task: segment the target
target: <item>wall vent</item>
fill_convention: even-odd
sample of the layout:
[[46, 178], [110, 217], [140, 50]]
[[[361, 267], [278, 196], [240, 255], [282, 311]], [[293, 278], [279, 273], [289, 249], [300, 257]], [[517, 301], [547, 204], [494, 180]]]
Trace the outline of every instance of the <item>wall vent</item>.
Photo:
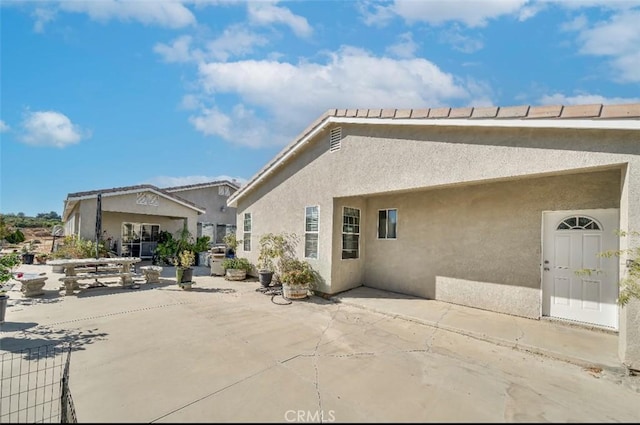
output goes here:
[[337, 127], [330, 130], [330, 152], [334, 152], [339, 150], [341, 146], [342, 135], [341, 128], [342, 127]]

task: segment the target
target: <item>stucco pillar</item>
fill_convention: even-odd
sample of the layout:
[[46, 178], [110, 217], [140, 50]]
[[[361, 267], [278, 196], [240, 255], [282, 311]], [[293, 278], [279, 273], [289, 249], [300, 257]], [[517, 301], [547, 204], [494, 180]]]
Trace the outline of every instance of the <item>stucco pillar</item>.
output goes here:
[[[640, 370], [640, 300], [632, 299], [625, 307], [620, 308], [619, 337], [618, 351], [620, 359], [628, 368]], [[621, 209], [620, 226], [622, 230], [640, 232], [640, 161], [628, 165], [622, 184]], [[640, 245], [640, 237], [621, 237], [620, 248], [624, 249], [636, 247]], [[620, 267], [620, 277], [624, 276], [627, 271], [626, 264], [626, 258], [621, 258]]]

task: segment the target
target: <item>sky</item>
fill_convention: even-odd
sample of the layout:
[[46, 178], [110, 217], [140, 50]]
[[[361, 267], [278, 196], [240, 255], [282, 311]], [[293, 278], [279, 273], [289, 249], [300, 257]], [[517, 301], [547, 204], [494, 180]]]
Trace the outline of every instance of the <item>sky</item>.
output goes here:
[[252, 1], [230, 0], [97, 0], [86, 1], [0, 0], [0, 213], [23, 213], [28, 216], [54, 211], [61, 214], [68, 193], [144, 184], [168, 187], [231, 178], [244, 185], [285, 146], [329, 108], [415, 108], [609, 103], [640, 103], [640, 0], [396, 0]]

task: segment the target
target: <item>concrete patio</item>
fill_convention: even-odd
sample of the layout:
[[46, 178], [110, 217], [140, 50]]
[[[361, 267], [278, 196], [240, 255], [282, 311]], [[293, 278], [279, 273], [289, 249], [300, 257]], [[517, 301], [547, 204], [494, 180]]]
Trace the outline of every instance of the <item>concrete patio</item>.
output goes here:
[[5, 324], [1, 325], [0, 353], [48, 344], [72, 342], [70, 386], [80, 422], [496, 422], [637, 422], [640, 418], [638, 377], [629, 376], [616, 359], [616, 335], [548, 321], [537, 321], [359, 287], [328, 300], [317, 297], [290, 303], [279, 295], [260, 292], [256, 278], [236, 283], [210, 276], [208, 267], [195, 268], [193, 289], [185, 292], [176, 285], [172, 267], [163, 269], [159, 283], [145, 283], [142, 277], [132, 290], [110, 285], [85, 289], [74, 295], [63, 296], [57, 275], [44, 265], [21, 266], [25, 273], [48, 273], [43, 297], [25, 298], [18, 285], [12, 290]]

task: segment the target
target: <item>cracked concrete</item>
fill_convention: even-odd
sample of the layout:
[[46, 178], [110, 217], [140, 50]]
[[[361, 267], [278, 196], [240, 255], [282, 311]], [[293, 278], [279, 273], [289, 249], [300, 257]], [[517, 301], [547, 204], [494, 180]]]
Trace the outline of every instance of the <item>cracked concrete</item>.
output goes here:
[[[20, 290], [10, 292], [13, 300], [1, 330], [0, 352], [18, 352], [22, 347], [72, 341], [70, 387], [80, 422], [278, 422], [637, 422], [640, 418], [639, 391], [634, 378], [618, 374], [614, 369], [585, 369], [582, 365], [521, 351], [515, 345], [533, 344], [535, 332], [508, 315], [505, 324], [490, 322], [476, 310], [466, 311], [453, 305], [433, 306], [426, 300], [406, 299], [364, 290], [343, 295], [340, 304], [317, 297], [280, 306], [276, 299], [256, 291], [260, 284], [255, 280], [235, 282], [196, 273], [193, 291], [180, 290], [167, 273], [159, 284], [142, 284], [139, 290], [126, 290], [116, 287], [86, 289], [82, 295], [60, 296], [56, 288], [47, 288], [43, 302], [19, 303]], [[506, 347], [489, 340], [493, 331], [497, 339], [515, 344]], [[567, 330], [557, 338], [565, 341], [573, 335]]]

